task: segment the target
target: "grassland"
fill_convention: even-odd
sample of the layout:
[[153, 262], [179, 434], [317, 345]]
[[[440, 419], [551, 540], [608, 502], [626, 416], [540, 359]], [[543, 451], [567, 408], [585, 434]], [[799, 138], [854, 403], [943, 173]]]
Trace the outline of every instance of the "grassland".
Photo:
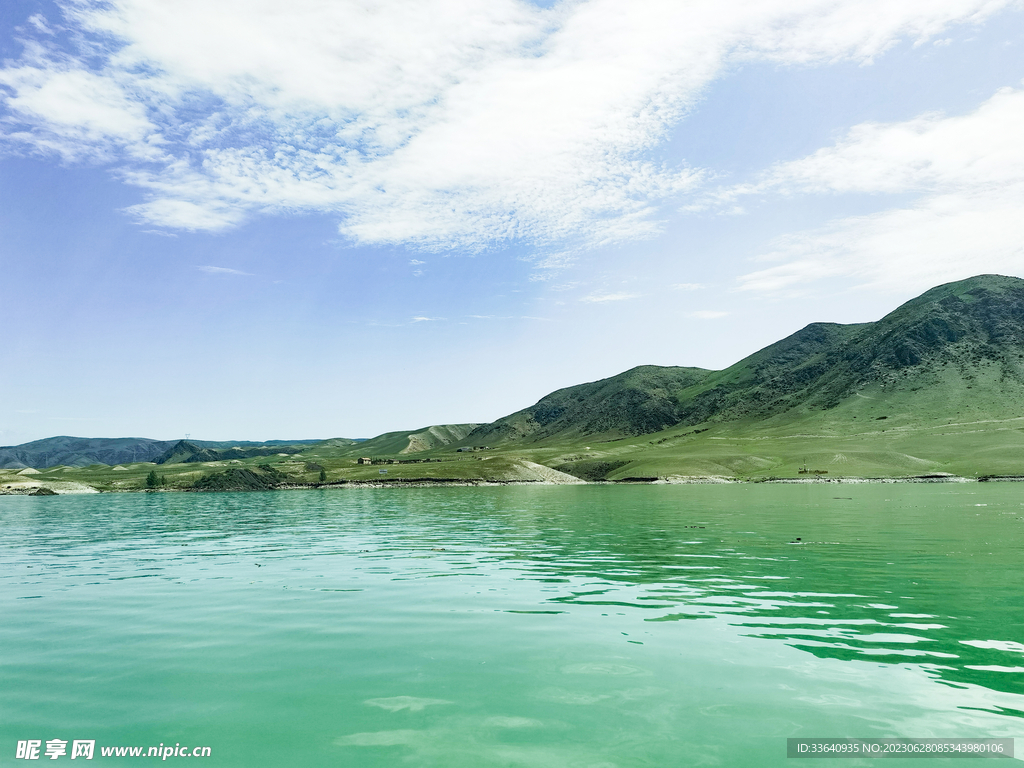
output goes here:
[[[271, 468], [282, 487], [338, 487], [363, 484], [401, 485], [424, 480], [436, 482], [565, 482], [570, 475], [593, 481], [683, 480], [699, 478], [719, 478], [744, 481], [795, 479], [909, 478], [945, 474], [969, 478], [995, 476], [1024, 476], [1024, 417], [989, 419], [969, 408], [963, 419], [924, 424], [890, 401], [881, 415], [866, 394], [862, 413], [846, 420], [836, 413], [818, 414], [768, 426], [758, 423], [677, 427], [646, 435], [609, 439], [559, 440], [465, 452], [446, 446], [412, 454], [396, 452], [374, 456], [382, 464], [358, 465], [360, 450], [327, 442], [312, 446], [301, 454], [223, 461], [157, 465], [149, 462], [110, 467], [102, 464], [81, 468], [57, 467], [24, 476], [13, 470], [0, 471], [0, 490], [26, 492], [35, 487], [52, 487], [59, 493], [73, 491], [71, 484], [108, 492], [146, 490], [147, 478], [152, 470], [165, 479], [164, 490], [192, 490], [206, 478], [245, 468], [260, 474], [262, 466]], [[558, 474], [541, 473], [534, 465], [553, 468]], [[418, 463], [399, 463], [414, 456]]]

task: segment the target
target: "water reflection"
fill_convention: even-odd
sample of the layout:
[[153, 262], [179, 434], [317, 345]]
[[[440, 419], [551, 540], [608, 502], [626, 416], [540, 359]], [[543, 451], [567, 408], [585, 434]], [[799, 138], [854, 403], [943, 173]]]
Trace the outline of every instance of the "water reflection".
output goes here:
[[[50, 593], [131, 580], [193, 583], [221, 579], [343, 596], [381, 583], [490, 577], [489, 608], [511, 616], [629, 615], [656, 632], [668, 632], [672, 623], [723, 622], [751, 642], [782, 643], [817, 658], [915, 668], [948, 685], [1012, 694], [1011, 699], [972, 699], [968, 706], [1019, 718], [1024, 687], [1024, 629], [1021, 506], [1016, 485], [966, 489], [941, 486], [850, 486], [840, 499], [822, 487], [606, 487], [370, 490], [218, 495], [171, 494], [3, 499], [0, 514], [5, 530], [3, 588], [13, 599], [42, 602]], [[592, 695], [551, 690], [550, 696]], [[630, 635], [623, 643], [647, 642]]]

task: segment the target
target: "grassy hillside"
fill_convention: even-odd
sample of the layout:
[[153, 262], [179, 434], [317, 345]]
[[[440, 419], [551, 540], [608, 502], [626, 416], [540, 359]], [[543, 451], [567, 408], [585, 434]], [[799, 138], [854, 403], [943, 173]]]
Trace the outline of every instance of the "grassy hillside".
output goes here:
[[345, 446], [337, 445], [335, 440], [323, 442], [318, 450], [330, 450], [340, 455], [359, 457], [387, 456], [417, 453], [453, 444], [462, 440], [480, 425], [476, 424], [456, 424], [452, 425], [436, 425], [409, 431], [400, 431], [385, 433], [374, 438]]
[[[654, 434], [596, 441], [554, 441], [458, 454], [450, 445], [416, 454], [393, 454], [389, 460], [418, 462], [357, 466], [356, 459], [332, 447], [309, 448], [297, 455], [159, 466], [151, 463], [77, 468], [56, 468], [29, 475], [0, 471], [0, 492], [9, 484], [28, 492], [40, 486], [51, 486], [60, 493], [81, 486], [108, 491], [145, 489], [147, 475], [153, 470], [166, 477], [166, 489], [191, 490], [198, 484], [210, 489], [232, 489], [246, 476], [224, 477], [229, 470], [244, 469], [286, 484], [320, 484], [320, 470], [324, 471], [327, 486], [352, 481], [393, 483], [430, 478], [449, 481], [547, 481], [535, 466], [545, 466], [589, 481], [716, 476], [738, 479], [900, 477], [945, 473], [969, 477], [980, 475], [1024, 475], [1024, 418], [961, 421], [927, 425], [911, 423], [895, 409], [886, 419], [864, 418], [862, 425], [837, 425], [826, 420], [800, 419], [762, 431], [755, 421], [697, 427], [674, 427]], [[799, 474], [806, 462], [807, 469], [827, 472], [826, 476]], [[271, 467], [277, 476], [260, 467]]]
[[801, 415], [832, 410], [866, 397], [864, 390], [870, 389], [883, 400], [897, 392], [923, 392], [930, 407], [911, 406], [907, 416], [928, 421], [955, 418], [964, 400], [981, 393], [970, 392], [979, 376], [983, 378], [987, 413], [993, 417], [1015, 413], [1024, 391], [1024, 280], [988, 275], [940, 286], [905, 304], [877, 322], [856, 325], [814, 324], [712, 376], [700, 387], [686, 393], [680, 423], [725, 422], [753, 418], [765, 421], [781, 415], [786, 421]]
[[697, 368], [641, 366], [610, 378], [559, 390], [543, 398], [535, 405], [489, 424], [478, 427], [463, 442], [470, 445], [493, 445], [516, 441], [534, 442], [554, 437], [621, 436], [652, 433], [680, 422], [680, 402], [685, 402], [687, 392], [702, 384], [712, 372]]
[[435, 425], [409, 435], [407, 446], [399, 451], [399, 453], [408, 454], [420, 452], [456, 443], [464, 439], [475, 429], [482, 425], [476, 424], [457, 424], [455, 425]]
[[[193, 463], [275, 456], [286, 456], [301, 452], [309, 443], [303, 443], [292, 445], [280, 443], [276, 441], [272, 444], [261, 444], [245, 446], [233, 444], [228, 447], [209, 447], [189, 441], [181, 440], [153, 460], [158, 465], [185, 463]], [[343, 442], [355, 444], [353, 440]]]

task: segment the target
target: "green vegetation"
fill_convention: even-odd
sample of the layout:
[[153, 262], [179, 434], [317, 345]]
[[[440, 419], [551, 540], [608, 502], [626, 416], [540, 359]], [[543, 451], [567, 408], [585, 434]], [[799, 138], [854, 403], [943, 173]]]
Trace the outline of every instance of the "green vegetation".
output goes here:
[[197, 463], [223, 460], [242, 459], [261, 457], [293, 455], [302, 452], [304, 445], [259, 445], [247, 447], [237, 446], [232, 446], [224, 448], [211, 447], [183, 440], [174, 445], [154, 460], [158, 464]]
[[463, 444], [488, 445], [519, 441], [535, 442], [553, 437], [565, 438], [601, 435], [625, 436], [652, 433], [679, 423], [682, 417], [680, 405], [690, 393], [704, 384], [714, 372], [697, 368], [642, 366], [610, 378], [559, 390], [541, 399], [536, 405], [478, 428], [469, 434]]
[[607, 480], [612, 473], [632, 463], [629, 459], [613, 461], [602, 461], [572, 460], [554, 467], [557, 470], [589, 482], [593, 482]]
[[350, 454], [362, 456], [386, 456], [417, 453], [447, 446], [463, 440], [480, 424], [456, 424], [454, 425], [439, 425], [417, 429], [412, 431], [389, 432], [368, 440], [341, 447], [343, 451], [347, 448]]
[[287, 475], [268, 465], [260, 465], [253, 468], [233, 468], [220, 472], [204, 475], [192, 483], [191, 488], [198, 491], [238, 491], [271, 490], [287, 480]]
[[[419, 481], [623, 481], [640, 478], [812, 479], [910, 477], [942, 474], [1024, 476], [1024, 279], [983, 276], [934, 288], [874, 323], [847, 325], [815, 323], [722, 371], [644, 365], [610, 378], [553, 392], [535, 405], [487, 425], [444, 425], [390, 433], [362, 442], [340, 438], [314, 443], [238, 444], [174, 443], [159, 455], [167, 489], [234, 490], [368, 482], [390, 484]], [[110, 491], [153, 488], [154, 464], [135, 462], [116, 466], [54, 467], [25, 479], [14, 469], [0, 472], [0, 485], [68, 481]]]

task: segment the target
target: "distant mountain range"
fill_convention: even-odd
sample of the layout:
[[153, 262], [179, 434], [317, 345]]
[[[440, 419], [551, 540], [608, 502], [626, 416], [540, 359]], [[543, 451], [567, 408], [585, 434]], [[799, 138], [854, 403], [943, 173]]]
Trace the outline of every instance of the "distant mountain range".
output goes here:
[[807, 433], [838, 434], [851, 424], [890, 419], [890, 424], [935, 423], [973, 418], [1002, 419], [1024, 416], [1024, 279], [993, 275], [983, 275], [933, 288], [873, 323], [854, 324], [814, 323], [721, 371], [681, 367], [641, 366], [609, 378], [562, 389], [545, 396], [536, 404], [488, 424], [441, 425], [382, 435], [367, 441], [338, 438], [326, 441], [211, 442], [207, 441], [161, 441], [138, 438], [98, 439], [58, 437], [0, 449], [0, 468], [117, 464], [137, 462], [183, 463], [295, 453], [316, 445], [355, 455], [400, 455], [448, 447], [510, 447], [587, 441], [602, 442], [684, 428], [729, 425], [754, 433], [802, 423]]
[[[161, 463], [207, 450], [212, 455], [220, 452], [257, 451], [249, 456], [297, 452], [303, 447], [321, 442], [316, 440], [249, 442], [239, 441], [163, 441], [144, 438], [85, 438], [60, 436], [35, 441], [16, 446], [0, 447], [0, 468], [20, 469], [26, 467], [42, 468], [56, 466], [82, 467], [97, 464], [115, 465], [142, 462], [156, 462]], [[348, 443], [357, 444], [354, 439]], [[194, 459], [200, 461], [211, 459]]]

